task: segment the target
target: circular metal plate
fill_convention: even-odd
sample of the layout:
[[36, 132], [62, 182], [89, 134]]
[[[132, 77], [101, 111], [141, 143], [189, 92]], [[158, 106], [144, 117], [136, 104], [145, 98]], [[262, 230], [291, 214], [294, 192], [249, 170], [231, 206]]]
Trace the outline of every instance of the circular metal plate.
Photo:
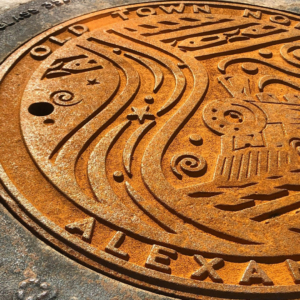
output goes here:
[[[300, 151], [300, 80], [300, 16], [239, 4], [215, 2], [186, 2], [137, 4], [99, 11], [61, 24], [32, 39], [7, 58], [0, 71], [0, 116], [1, 120], [0, 179], [5, 191], [3, 195], [6, 205], [34, 231], [63, 252], [91, 268], [140, 287], [175, 296], [200, 299], [204, 296], [219, 297], [257, 297], [298, 296], [300, 277], [300, 225], [299, 221], [300, 199], [299, 191]], [[31, 284], [40, 285], [44, 283], [25, 281], [24, 287]]]

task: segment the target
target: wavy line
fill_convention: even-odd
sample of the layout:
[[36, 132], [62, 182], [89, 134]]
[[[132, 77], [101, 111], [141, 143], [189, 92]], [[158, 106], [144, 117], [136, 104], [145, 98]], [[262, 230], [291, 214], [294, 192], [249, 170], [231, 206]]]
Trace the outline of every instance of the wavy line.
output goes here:
[[262, 92], [265, 87], [266, 86], [270, 84], [277, 83], [283, 84], [299, 90], [300, 90], [300, 85], [297, 83], [285, 77], [274, 76], [270, 75], [267, 75], [260, 78], [259, 83], [259, 88]]
[[[121, 69], [122, 69], [126, 76], [127, 80], [126, 85], [122, 93], [115, 98], [109, 105], [92, 119], [84, 126], [74, 133], [73, 137], [65, 142], [65, 144], [60, 146], [63, 147], [57, 157], [57, 160], [63, 160], [64, 155], [72, 153], [76, 156], [75, 162], [85, 148], [87, 144], [91, 142], [99, 133], [99, 131], [102, 131], [109, 121], [116, 117], [118, 113], [133, 97], [136, 93], [139, 87], [140, 81], [138, 73], [124, 60], [118, 56], [108, 51], [93, 44], [89, 44], [88, 48], [85, 43], [84, 45], [77, 45], [78, 47], [103, 57], [108, 60]], [[57, 165], [64, 165], [67, 161], [62, 161]], [[70, 158], [68, 158], [68, 165], [70, 162]], [[78, 152], [73, 150], [78, 148]], [[96, 131], [95, 128], [99, 128]]]
[[[171, 96], [158, 111], [157, 114], [159, 116], [163, 115], [171, 109], [179, 99], [183, 93], [186, 85], [186, 79], [183, 73], [177, 65], [173, 63], [170, 59], [165, 58], [155, 54], [155, 57], [153, 57], [147, 53], [142, 52], [140, 47], [133, 45], [126, 44], [125, 47], [122, 43], [120, 46], [120, 39], [117, 38], [111, 35], [107, 35], [107, 36], [102, 33], [98, 38], [94, 36], [88, 39], [91, 41], [102, 42], [111, 46], [117, 46], [124, 49], [128, 50], [132, 50], [137, 53], [142, 54], [151, 59], [157, 61], [168, 68], [172, 73], [175, 79], [175, 88]], [[113, 31], [117, 34], [127, 39], [128, 38], [124, 33], [124, 35], [118, 32]]]
[[124, 53], [125, 56], [133, 59], [146, 67], [152, 72], [155, 79], [155, 83], [153, 91], [156, 93], [160, 88], [163, 82], [164, 78], [163, 72], [161, 71], [160, 67], [151, 61], [147, 59], [127, 53]]
[[281, 65], [260, 59], [247, 56], [242, 57], [238, 56], [234, 56], [234, 57], [227, 58], [220, 61], [218, 65], [218, 69], [223, 73], [225, 73], [227, 67], [232, 64], [245, 62], [249, 62], [260, 63], [268, 66], [290, 75], [299, 76], [300, 76], [300, 70], [296, 69], [286, 68], [288, 67], [283, 68]]
[[126, 121], [115, 127], [104, 136], [98, 143], [91, 154], [88, 163], [88, 177], [92, 188], [96, 196], [100, 202], [105, 204], [114, 203], [118, 202], [117, 196], [112, 189], [108, 180], [106, 170], [106, 159], [108, 154], [110, 150], [114, 144], [126, 129], [131, 123], [131, 121]]
[[[165, 230], [170, 233], [176, 233], [176, 231], [171, 227], [175, 225], [175, 221], [171, 218], [170, 218], [163, 212], [147, 203], [147, 201], [137, 192], [135, 190], [127, 181], [125, 184], [127, 192], [136, 205], [142, 210], [154, 221], [161, 227]], [[160, 221], [163, 220], [164, 222]]]
[[123, 163], [127, 173], [131, 176], [131, 165], [132, 157], [137, 146], [140, 141], [143, 137], [156, 123], [155, 121], [151, 121], [138, 128], [130, 137], [127, 142], [124, 148], [123, 155]]

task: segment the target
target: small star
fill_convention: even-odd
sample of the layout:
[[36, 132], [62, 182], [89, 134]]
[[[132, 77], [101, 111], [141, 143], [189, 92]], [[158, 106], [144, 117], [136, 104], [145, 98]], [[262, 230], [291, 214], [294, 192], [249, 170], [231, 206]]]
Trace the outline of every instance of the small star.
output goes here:
[[91, 85], [100, 84], [100, 82], [98, 82], [96, 78], [92, 80], [88, 80], [87, 79], [88, 83], [87, 85]]
[[148, 114], [149, 106], [145, 106], [141, 108], [131, 107], [133, 108], [131, 108], [134, 113], [127, 115], [128, 119], [139, 119], [139, 122], [142, 123], [143, 123], [146, 118], [149, 119], [153, 119], [155, 118], [153, 114], [149, 113]]

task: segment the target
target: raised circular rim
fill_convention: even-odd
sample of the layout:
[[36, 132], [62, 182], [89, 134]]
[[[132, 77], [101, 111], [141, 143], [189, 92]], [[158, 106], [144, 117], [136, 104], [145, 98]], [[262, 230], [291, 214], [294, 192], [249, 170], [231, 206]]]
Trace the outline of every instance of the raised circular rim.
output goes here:
[[[21, 194], [7, 176], [2, 165], [0, 163], [0, 182], [6, 187], [9, 197], [2, 197], [11, 210], [27, 225], [38, 235], [55, 247], [74, 259], [91, 268], [131, 284], [153, 291], [160, 292], [177, 297], [185, 297], [199, 299], [199, 296], [208, 296], [211, 300], [211, 293], [215, 297], [233, 296], [235, 297], [256, 297], [277, 296], [296, 297], [300, 297], [300, 289], [297, 285], [291, 286], [252, 287], [204, 282], [197, 281], [166, 274], [135, 265], [111, 255], [101, 250], [94, 251], [92, 247], [88, 247], [88, 251], [82, 248], [87, 244], [73, 236], [52, 222], [48, 220], [35, 208]], [[15, 64], [37, 41], [42, 42], [55, 32], [76, 22], [99, 15], [102, 12], [108, 13], [116, 9], [115, 7], [85, 14], [64, 22], [36, 36], [21, 46], [6, 58], [1, 65], [0, 76], [0, 84], [5, 76]], [[248, 7], [259, 8], [263, 11], [275, 13], [280, 12], [281, 15], [285, 15], [293, 18], [300, 17], [295, 13], [289, 13], [274, 9], [270, 9], [260, 6], [227, 2], [204, 1], [200, 4], [208, 4], [222, 6], [232, 6], [242, 8]], [[179, 1], [161, 1], [159, 2], [153, 2], [135, 3], [128, 5], [121, 5], [116, 7], [136, 7], [145, 6], [146, 4], [157, 5], [162, 3], [177, 4]], [[92, 256], [102, 261], [95, 266], [95, 261], [77, 251], [77, 255], [72, 252], [75, 247], [76, 251], [79, 248], [89, 256]], [[101, 264], [102, 263], [112, 264], [123, 271], [121, 273], [116, 271]], [[200, 2], [198, 1], [183, 1], [189, 4]], [[172, 289], [163, 285], [163, 283], [174, 286]], [[20, 205], [15, 204], [12, 199], [16, 199]], [[193, 290], [193, 292], [183, 291], [187, 288]], [[151, 280], [143, 280], [146, 276], [151, 278]], [[147, 281], [154, 281], [154, 283], [147, 283]], [[59, 239], [64, 239], [64, 243]], [[72, 245], [72, 249], [68, 244]], [[94, 264], [90, 264], [91, 260]], [[124, 273], [129, 273], [129, 276]]]

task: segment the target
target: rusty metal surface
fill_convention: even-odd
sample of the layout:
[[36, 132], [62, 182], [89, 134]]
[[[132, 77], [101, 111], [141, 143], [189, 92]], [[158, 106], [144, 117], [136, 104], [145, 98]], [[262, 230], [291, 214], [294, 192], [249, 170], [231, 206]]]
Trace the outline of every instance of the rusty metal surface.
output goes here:
[[[300, 16], [291, 13], [233, 3], [176, 1], [129, 5], [100, 11], [71, 20], [50, 29], [26, 43], [5, 60], [1, 66], [0, 103], [0, 162], [1, 198], [4, 205], [31, 231], [62, 253], [94, 270], [135, 286], [171, 296], [193, 299], [227, 298], [244, 299], [300, 299], [300, 225], [299, 221], [300, 201], [300, 137], [299, 133], [300, 107]], [[27, 289], [41, 290], [37, 297], [57, 298], [58, 290], [36, 274], [22, 281], [18, 291], [20, 299], [25, 299]]]

